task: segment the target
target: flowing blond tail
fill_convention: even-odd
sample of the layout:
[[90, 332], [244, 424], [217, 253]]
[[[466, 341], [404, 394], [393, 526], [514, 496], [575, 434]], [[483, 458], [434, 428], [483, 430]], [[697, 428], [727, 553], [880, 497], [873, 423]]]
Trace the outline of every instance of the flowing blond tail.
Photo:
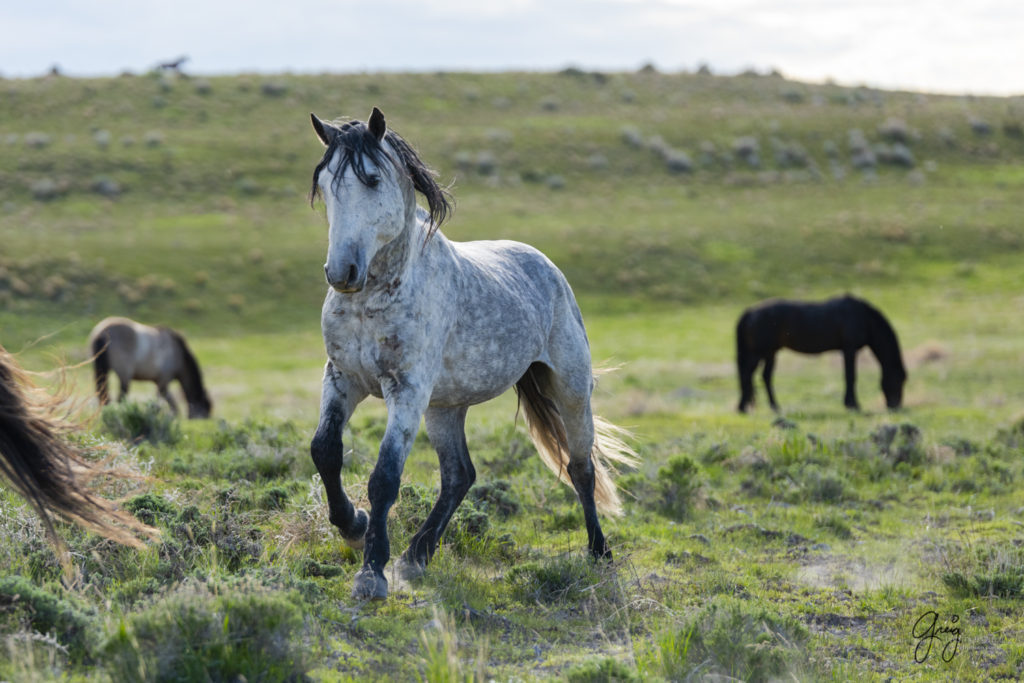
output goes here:
[[[573, 486], [567, 470], [569, 459], [568, 441], [562, 419], [555, 404], [545, 393], [546, 377], [532, 367], [516, 385], [520, 401], [532, 439], [544, 463], [567, 485]], [[622, 506], [613, 477], [617, 473], [616, 464], [634, 467], [638, 464], [638, 456], [625, 442], [630, 432], [595, 415], [594, 420], [595, 437], [591, 455], [595, 477], [595, 502], [598, 509], [605, 514], [616, 516], [622, 515]]]

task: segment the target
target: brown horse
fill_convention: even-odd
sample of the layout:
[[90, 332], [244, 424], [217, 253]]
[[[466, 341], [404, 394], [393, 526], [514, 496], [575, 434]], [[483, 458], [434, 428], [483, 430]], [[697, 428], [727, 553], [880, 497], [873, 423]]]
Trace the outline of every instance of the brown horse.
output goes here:
[[134, 547], [143, 547], [138, 536], [157, 538], [158, 532], [117, 508], [113, 502], [92, 496], [82, 484], [86, 479], [99, 474], [120, 474], [101, 469], [83, 458], [81, 449], [64, 437], [70, 428], [55, 416], [62, 400], [39, 393], [11, 355], [0, 346], [0, 472], [33, 507], [41, 518], [48, 536], [60, 550], [64, 547], [55, 532], [51, 512], [117, 542]]
[[174, 413], [178, 414], [178, 406], [169, 391], [170, 382], [178, 380], [188, 403], [188, 418], [206, 418], [210, 416], [212, 403], [203, 384], [201, 372], [198, 363], [181, 334], [169, 328], [144, 325], [126, 318], [112, 317], [102, 320], [92, 331], [88, 341], [94, 360], [96, 389], [101, 406], [109, 402], [107, 383], [108, 374], [112, 369], [120, 380], [121, 389], [118, 400], [125, 400], [132, 379], [152, 381], [156, 383], [160, 396], [166, 400]]

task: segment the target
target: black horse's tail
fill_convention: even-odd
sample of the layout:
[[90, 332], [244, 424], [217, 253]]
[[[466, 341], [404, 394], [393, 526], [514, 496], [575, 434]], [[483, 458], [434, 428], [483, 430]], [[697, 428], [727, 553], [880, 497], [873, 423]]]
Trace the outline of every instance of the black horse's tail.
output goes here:
[[96, 392], [101, 406], [109, 403], [108, 382], [108, 377], [110, 370], [109, 347], [109, 339], [105, 333], [101, 333], [92, 340], [91, 347], [93, 358]]
[[64, 437], [68, 429], [55, 415], [61, 400], [38, 394], [12, 356], [0, 347], [0, 471], [37, 511], [51, 540], [58, 549], [64, 548], [55, 532], [51, 512], [120, 543], [135, 547], [143, 546], [138, 536], [155, 538], [159, 532], [117, 508], [113, 502], [92, 496], [82, 484], [86, 479], [105, 472], [83, 458], [82, 450]]

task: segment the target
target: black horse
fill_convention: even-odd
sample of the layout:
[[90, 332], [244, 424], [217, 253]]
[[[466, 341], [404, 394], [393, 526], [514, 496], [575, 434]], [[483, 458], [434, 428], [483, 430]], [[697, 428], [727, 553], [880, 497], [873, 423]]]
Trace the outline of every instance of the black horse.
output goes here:
[[863, 346], [869, 346], [882, 368], [881, 387], [889, 409], [898, 409], [902, 402], [903, 387], [907, 377], [896, 333], [880, 311], [865, 301], [846, 294], [823, 302], [807, 302], [777, 299], [767, 300], [745, 310], [738, 322], [736, 331], [737, 361], [741, 393], [739, 412], [745, 412], [754, 401], [753, 375], [760, 363], [764, 360], [763, 377], [771, 406], [775, 411], [779, 409], [772, 387], [772, 376], [776, 352], [783, 347], [812, 355], [831, 350], [841, 350], [844, 357], [846, 385], [844, 403], [848, 409], [860, 409], [855, 392], [856, 354]]

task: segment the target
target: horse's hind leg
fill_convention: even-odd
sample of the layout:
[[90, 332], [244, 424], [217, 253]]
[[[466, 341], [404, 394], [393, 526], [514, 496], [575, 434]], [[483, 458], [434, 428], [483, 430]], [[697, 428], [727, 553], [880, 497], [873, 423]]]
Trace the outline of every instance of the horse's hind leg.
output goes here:
[[351, 547], [362, 548], [368, 522], [368, 514], [363, 510], [356, 510], [344, 492], [340, 475], [343, 463], [343, 453], [342, 432], [353, 411], [364, 395], [351, 387], [349, 382], [328, 361], [324, 373], [319, 423], [310, 447], [312, 459], [321, 477], [326, 492], [330, 523], [338, 528], [343, 538]]
[[760, 360], [757, 356], [750, 354], [737, 359], [738, 372], [741, 394], [738, 411], [742, 413], [747, 411], [755, 402], [755, 391], [753, 381], [753, 377]]
[[560, 374], [543, 365], [535, 365], [531, 368], [542, 394], [552, 401], [557, 411], [556, 420], [560, 417], [564, 428], [565, 445], [568, 449], [568, 461], [566, 470], [576, 492], [582, 508], [588, 536], [588, 549], [594, 557], [611, 559], [611, 552], [602, 531], [598, 517], [595, 498], [595, 466], [592, 458], [595, 438], [595, 430], [590, 398], [593, 384], [589, 361], [576, 372], [568, 374]]
[[441, 488], [439, 497], [424, 523], [411, 540], [408, 548], [402, 558], [405, 572], [409, 578], [418, 574], [429, 561], [436, 549], [449, 521], [475, 480], [475, 470], [470, 458], [464, 430], [467, 407], [462, 407], [448, 408], [429, 408], [425, 414], [425, 424], [428, 436], [439, 457]]
[[765, 357], [762, 375], [771, 408], [776, 412], [780, 411], [776, 401], [772, 384], [776, 352], [769, 352]]

